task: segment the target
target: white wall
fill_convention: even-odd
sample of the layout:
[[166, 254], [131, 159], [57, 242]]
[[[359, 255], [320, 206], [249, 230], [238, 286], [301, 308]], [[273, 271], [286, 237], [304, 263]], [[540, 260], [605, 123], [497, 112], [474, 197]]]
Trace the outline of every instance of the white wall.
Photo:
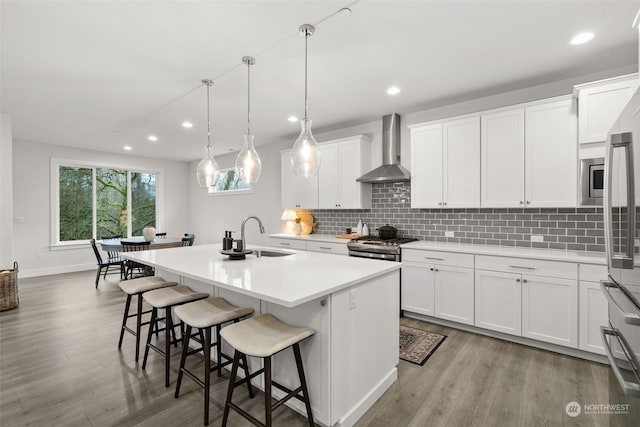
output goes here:
[[14, 257], [20, 263], [21, 277], [51, 274], [95, 268], [96, 260], [90, 246], [74, 249], [50, 248], [50, 161], [51, 157], [115, 164], [125, 167], [141, 166], [164, 171], [164, 230], [170, 235], [180, 236], [187, 231], [189, 222], [188, 216], [189, 204], [187, 174], [189, 163], [114, 154], [14, 140], [13, 149], [13, 204], [15, 221], [14, 228]]
[[12, 266], [13, 258], [13, 208], [12, 145], [11, 120], [8, 115], [0, 114], [0, 269]]

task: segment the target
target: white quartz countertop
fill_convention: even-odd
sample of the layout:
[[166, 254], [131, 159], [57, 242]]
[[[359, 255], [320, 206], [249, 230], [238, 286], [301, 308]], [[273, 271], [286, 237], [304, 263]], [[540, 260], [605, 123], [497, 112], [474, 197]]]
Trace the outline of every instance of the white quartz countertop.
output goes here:
[[335, 237], [335, 235], [321, 234], [299, 235], [294, 235], [283, 233], [278, 234], [270, 234], [269, 237], [274, 238], [288, 239], [295, 240], [310, 241], [314, 241], [328, 243], [340, 243], [347, 244], [351, 239], [343, 239]]
[[[232, 261], [226, 256], [219, 253], [220, 245], [214, 244], [123, 253], [123, 257], [206, 283], [287, 307], [292, 307], [308, 302], [392, 271], [400, 269], [401, 263], [314, 252], [283, 250], [279, 248], [259, 247], [267, 250], [292, 253], [292, 255], [277, 257], [258, 257], [254, 254], [247, 255], [245, 260]], [[249, 245], [249, 249], [257, 249]]]
[[556, 261], [571, 262], [589, 264], [606, 265], [605, 253], [600, 252], [568, 251], [562, 250], [538, 248], [530, 248], [495, 246], [489, 245], [476, 245], [453, 243], [426, 241], [417, 241], [401, 245], [401, 249], [412, 249], [462, 253], [481, 255], [489, 255], [507, 257], [513, 257]]

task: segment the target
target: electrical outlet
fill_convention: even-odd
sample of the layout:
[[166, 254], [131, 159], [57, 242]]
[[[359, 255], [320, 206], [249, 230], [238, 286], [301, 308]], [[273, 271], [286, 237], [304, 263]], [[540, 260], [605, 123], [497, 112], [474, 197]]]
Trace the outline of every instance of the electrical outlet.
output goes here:
[[351, 289], [350, 292], [349, 297], [350, 295], [350, 309], [354, 309], [357, 307], [356, 300], [356, 291], [355, 289]]
[[452, 231], [445, 231], [445, 237], [454, 237], [454, 232]]
[[544, 241], [544, 237], [541, 235], [532, 235], [531, 237], [531, 241], [534, 242], [542, 242]]
[[635, 239], [635, 245], [636, 247], [640, 247], [640, 239]]

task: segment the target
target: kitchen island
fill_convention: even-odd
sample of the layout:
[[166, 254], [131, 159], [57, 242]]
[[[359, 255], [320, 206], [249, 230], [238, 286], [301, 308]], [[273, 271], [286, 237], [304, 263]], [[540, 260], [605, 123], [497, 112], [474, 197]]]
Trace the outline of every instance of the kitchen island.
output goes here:
[[[310, 327], [316, 331], [316, 335], [300, 343], [315, 421], [327, 426], [352, 426], [397, 378], [399, 335], [399, 287], [400, 263], [379, 261], [331, 254], [289, 251], [271, 248], [261, 249], [281, 252], [282, 256], [258, 256], [254, 253], [247, 255], [245, 260], [230, 260], [219, 252], [219, 245], [201, 245], [190, 247], [123, 253], [124, 257], [156, 268], [156, 274], [196, 290], [225, 298], [234, 305], [254, 308], [255, 314], [270, 313], [290, 325]], [[273, 358], [273, 379], [289, 387], [297, 387], [298, 381], [293, 355], [287, 350]], [[286, 404], [304, 414], [304, 405], [296, 400], [291, 400]], [[261, 359], [250, 359], [251, 371], [260, 369]], [[253, 381], [257, 387], [262, 387], [262, 376]], [[274, 397], [279, 398], [283, 394], [274, 390]], [[230, 347], [224, 347], [227, 354], [232, 354]]]

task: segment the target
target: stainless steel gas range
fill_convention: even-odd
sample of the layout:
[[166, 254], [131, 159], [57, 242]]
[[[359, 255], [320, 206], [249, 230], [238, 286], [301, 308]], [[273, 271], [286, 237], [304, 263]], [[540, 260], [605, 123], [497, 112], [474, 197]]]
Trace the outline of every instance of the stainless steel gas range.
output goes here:
[[418, 240], [414, 238], [404, 238], [382, 239], [376, 236], [365, 236], [356, 239], [352, 239], [347, 245], [350, 256], [363, 257], [370, 258], [393, 261], [400, 261], [401, 259], [400, 245]]

